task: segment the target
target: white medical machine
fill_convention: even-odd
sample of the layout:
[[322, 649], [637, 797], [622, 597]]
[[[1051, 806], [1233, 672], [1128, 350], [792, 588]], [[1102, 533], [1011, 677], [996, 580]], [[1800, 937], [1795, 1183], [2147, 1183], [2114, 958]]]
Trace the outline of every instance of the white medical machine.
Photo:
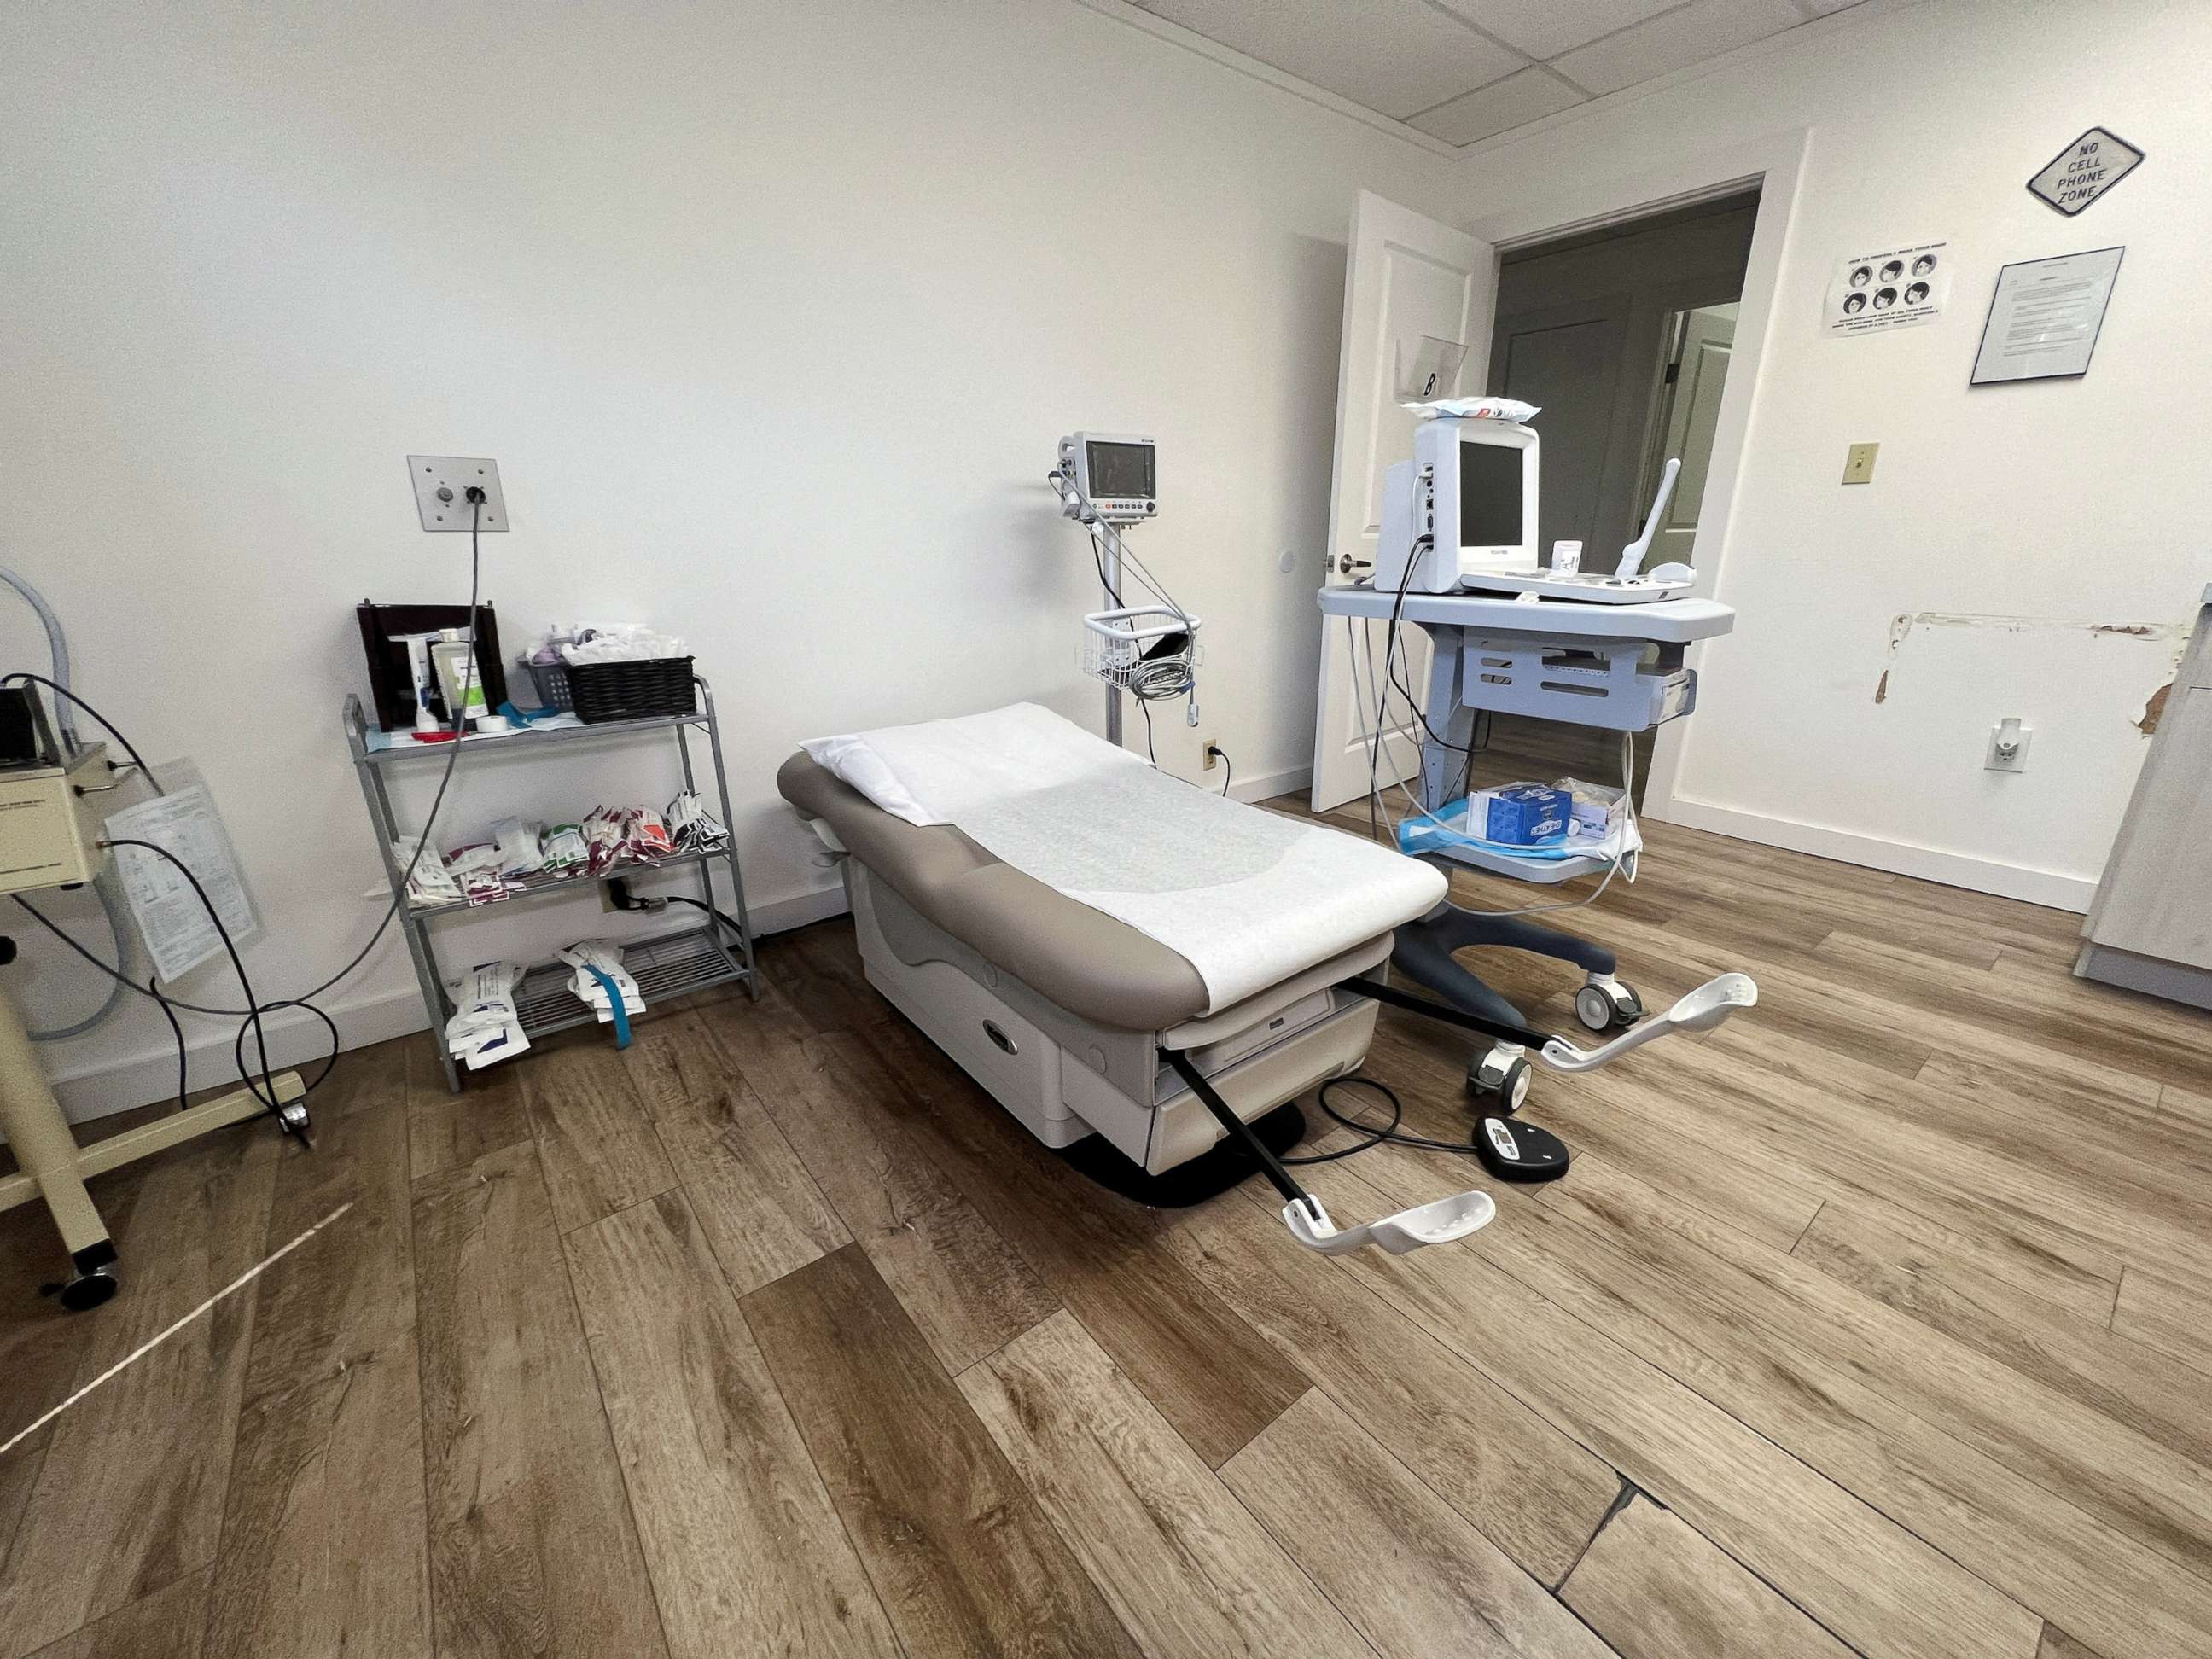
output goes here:
[[1640, 536], [1626, 548], [1612, 572], [1545, 569], [1539, 564], [1540, 438], [1529, 426], [1497, 419], [1439, 416], [1423, 421], [1416, 430], [1413, 458], [1391, 466], [1385, 477], [1374, 585], [1389, 592], [1443, 593], [1465, 589], [1536, 594], [1611, 605], [1648, 604], [1677, 598], [1689, 591], [1694, 576], [1688, 566], [1668, 564], [1644, 575], [1642, 565], [1672, 495], [1680, 462], [1669, 459]]
[[[1640, 842], [1631, 815], [1613, 843], [1580, 850], [1495, 847], [1440, 815], [1465, 789], [1480, 712], [1504, 712], [1623, 733], [1623, 794], [1631, 789], [1632, 737], [1694, 710], [1697, 678], [1686, 649], [1733, 629], [1731, 608], [1687, 594], [1694, 574], [1686, 565], [1666, 565], [1645, 577], [1640, 568], [1679, 475], [1679, 461], [1668, 460], [1644, 529], [1610, 574], [1535, 569], [1534, 516], [1538, 474], [1536, 434], [1510, 422], [1442, 416], [1416, 429], [1414, 458], [1389, 471], [1376, 567], [1371, 580], [1319, 592], [1325, 627], [1344, 629], [1358, 683], [1363, 645], [1376, 707], [1362, 709], [1372, 764], [1379, 769], [1393, 684], [1418, 708], [1421, 770], [1399, 839], [1404, 850], [1540, 884], [1633, 872]], [[1526, 1097], [1532, 1061], [1563, 1071], [1586, 1069], [1565, 1046], [1528, 1029], [1516, 1009], [1458, 960], [1470, 945], [1516, 949], [1572, 963], [1587, 975], [1574, 1000], [1577, 1019], [1592, 1030], [1707, 1030], [1757, 998], [1747, 976], [1727, 974], [1700, 988], [1660, 1020], [1647, 1021], [1638, 994], [1619, 980], [1612, 951], [1528, 919], [1551, 904], [1495, 914], [1445, 904], [1396, 929], [1392, 967], [1437, 994], [1492, 1042], [1468, 1067], [1468, 1091], [1494, 1111], [1478, 1127], [1498, 1155], [1485, 1161], [1506, 1179], [1545, 1179], [1565, 1170], [1568, 1154], [1555, 1138], [1510, 1117]], [[1431, 644], [1426, 688], [1403, 686], [1401, 625], [1420, 628]], [[1516, 520], [1529, 526], [1516, 544], [1502, 538]], [[1358, 619], [1382, 625], [1382, 641], [1358, 625]]]
[[[115, 1294], [117, 1249], [86, 1186], [88, 1178], [221, 1127], [256, 1117], [272, 1108], [245, 1087], [80, 1148], [49, 1084], [14, 997], [0, 987], [0, 1123], [19, 1171], [0, 1177], [0, 1211], [42, 1198], [70, 1259], [70, 1275], [54, 1287], [63, 1307], [77, 1312], [100, 1305]], [[40, 711], [33, 722], [42, 752], [0, 769], [0, 892], [27, 893], [48, 888], [67, 889], [107, 879], [108, 846], [102, 823], [106, 793], [117, 787], [105, 744], [77, 744], [64, 709], [58, 738]], [[308, 1122], [303, 1082], [295, 1071], [272, 1076], [276, 1112], [289, 1130], [305, 1131]], [[0, 969], [16, 960], [14, 940], [0, 935]], [[27, 687], [9, 694], [36, 703], [37, 693]]]
[[[1198, 725], [1195, 685], [1200, 619], [1182, 609], [1128, 548], [1117, 526], [1141, 523], [1158, 515], [1157, 446], [1152, 438], [1132, 434], [1076, 432], [1060, 440], [1057, 464], [1047, 478], [1060, 498], [1062, 515], [1084, 525], [1089, 534], [1098, 579], [1112, 608], [1085, 615], [1083, 672], [1106, 685], [1107, 738], [1118, 745], [1122, 738], [1121, 693], [1126, 690], [1143, 702], [1184, 697], [1187, 726]], [[1124, 576], [1133, 577], [1152, 603], [1124, 604]]]

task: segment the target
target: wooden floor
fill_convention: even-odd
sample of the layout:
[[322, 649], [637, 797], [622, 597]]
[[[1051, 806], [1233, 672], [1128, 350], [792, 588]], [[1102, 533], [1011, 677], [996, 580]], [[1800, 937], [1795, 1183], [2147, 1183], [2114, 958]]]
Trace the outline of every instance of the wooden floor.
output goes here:
[[[353, 1054], [316, 1101], [312, 1153], [257, 1124], [100, 1182], [123, 1255], [124, 1294], [76, 1318], [33, 1294], [55, 1262], [42, 1211], [0, 1216], [0, 1440], [342, 1202], [347, 1216], [0, 1460], [0, 1659], [23, 1655], [1467, 1655], [2051, 1659], [2212, 1653], [2212, 1021], [2069, 977], [2075, 917], [1656, 825], [1646, 875], [1579, 916], [1654, 1005], [1731, 967], [1758, 976], [1760, 1006], [1700, 1044], [1671, 1040], [1590, 1077], [1540, 1076], [1528, 1110], [1577, 1150], [1563, 1183], [1496, 1192], [1498, 1219], [1468, 1243], [1408, 1256], [1322, 1259], [1293, 1245], [1262, 1191], [1152, 1214], [1088, 1186], [1036, 1146], [864, 986], [844, 921], [769, 942], [767, 997], [663, 1011], [625, 1054], [585, 1034], [446, 1095], [423, 1037]], [[1418, 1130], [1464, 1137], [1463, 1038], [1386, 1015], [1369, 1067], [1399, 1086]], [[1339, 1220], [1357, 1220], [1480, 1180], [1473, 1161], [1384, 1148], [1310, 1173]], [[1510, 959], [1482, 965], [1546, 1024], [1565, 1021], [1571, 972]]]

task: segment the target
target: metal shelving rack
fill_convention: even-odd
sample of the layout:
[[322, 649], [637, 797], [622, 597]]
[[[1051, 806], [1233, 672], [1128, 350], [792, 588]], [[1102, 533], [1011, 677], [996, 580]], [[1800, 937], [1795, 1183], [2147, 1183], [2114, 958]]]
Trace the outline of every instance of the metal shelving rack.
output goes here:
[[[432, 940], [432, 923], [457, 915], [474, 915], [557, 894], [595, 893], [605, 879], [686, 867], [698, 872], [698, 898], [708, 907], [705, 925], [623, 943], [624, 962], [649, 1005], [726, 983], [742, 981], [755, 1000], [760, 995], [753, 938], [733, 830], [726, 777], [711, 688], [695, 676], [700, 702], [696, 712], [548, 730], [523, 729], [501, 735], [467, 737], [462, 767], [478, 757], [531, 757], [582, 742], [617, 740], [665, 731], [676, 738], [684, 788], [697, 788], [690, 744], [693, 731], [703, 732], [711, 759], [721, 824], [732, 833], [717, 852], [681, 854], [652, 863], [631, 862], [589, 876], [527, 878], [499, 905], [411, 904], [404, 895], [404, 866], [394, 857], [393, 845], [401, 839], [384, 775], [390, 769], [427, 760], [444, 765], [448, 752], [444, 744], [416, 744], [407, 732], [391, 734], [368, 723], [358, 696], [348, 695], [342, 711], [343, 727], [450, 1090], [459, 1091], [461, 1074], [441, 1036], [453, 1009]], [[531, 1039], [595, 1020], [594, 1012], [568, 988], [569, 965], [558, 960], [527, 967], [516, 988], [517, 1012]], [[732, 931], [716, 913], [711, 872], [718, 860], [727, 865], [738, 927]]]

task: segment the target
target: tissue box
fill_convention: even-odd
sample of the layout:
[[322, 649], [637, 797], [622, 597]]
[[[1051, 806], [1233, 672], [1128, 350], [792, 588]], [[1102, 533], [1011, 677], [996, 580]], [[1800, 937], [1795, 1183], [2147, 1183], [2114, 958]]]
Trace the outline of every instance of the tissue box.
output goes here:
[[1565, 836], [1572, 801], [1567, 792], [1552, 786], [1528, 783], [1509, 786], [1485, 793], [1487, 797], [1481, 835], [1490, 842], [1510, 846], [1526, 846], [1560, 840]]
[[1587, 782], [1573, 778], [1561, 778], [1554, 787], [1567, 793], [1571, 799], [1570, 838], [1602, 840], [1613, 836], [1626, 814], [1625, 795], [1620, 788]]

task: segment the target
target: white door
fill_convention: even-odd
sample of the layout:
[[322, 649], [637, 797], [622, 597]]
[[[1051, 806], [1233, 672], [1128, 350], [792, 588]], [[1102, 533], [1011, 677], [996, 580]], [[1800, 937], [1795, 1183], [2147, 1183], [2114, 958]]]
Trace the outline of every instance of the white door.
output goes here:
[[[1326, 580], [1331, 586], [1351, 582], [1374, 568], [1383, 477], [1391, 464], [1411, 458], [1415, 418], [1400, 408], [1399, 369], [1419, 361], [1425, 338], [1455, 342], [1467, 348], [1458, 385], [1407, 389], [1435, 396], [1472, 395], [1486, 368], [1498, 276], [1492, 246], [1364, 191], [1355, 204], [1349, 240]], [[1314, 811], [1328, 811], [1368, 792], [1370, 740], [1380, 696], [1387, 703], [1380, 776], [1386, 783], [1419, 770], [1411, 710], [1383, 685], [1386, 625], [1323, 617], [1322, 659], [1310, 800]], [[1428, 672], [1427, 640], [1419, 629], [1401, 629], [1396, 678], [1419, 693]]]

